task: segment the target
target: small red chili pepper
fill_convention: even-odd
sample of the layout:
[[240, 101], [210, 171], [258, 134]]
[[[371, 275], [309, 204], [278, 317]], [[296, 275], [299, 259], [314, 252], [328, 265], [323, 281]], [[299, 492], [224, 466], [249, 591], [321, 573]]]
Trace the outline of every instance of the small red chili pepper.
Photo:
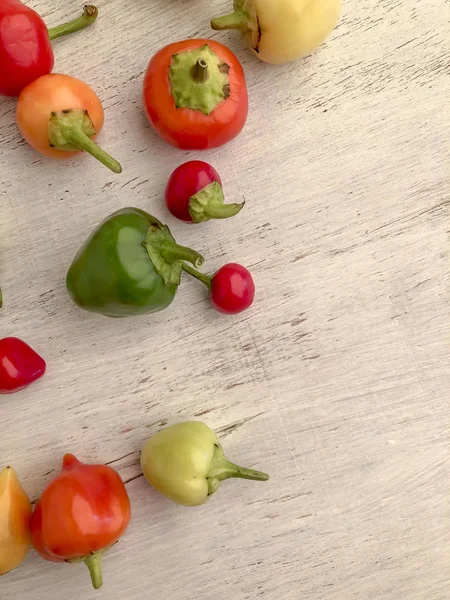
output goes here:
[[0, 95], [11, 96], [18, 96], [24, 87], [39, 77], [51, 73], [54, 65], [54, 59], [53, 50], [50, 42], [58, 37], [72, 33], [86, 27], [95, 21], [98, 15], [97, 7], [89, 5], [84, 7], [84, 11], [82, 16], [70, 22], [48, 30], [44, 21], [36, 12], [18, 0], [1, 0], [0, 5]]
[[241, 265], [236, 263], [229, 263], [225, 265], [212, 276], [201, 273], [189, 265], [183, 262], [183, 270], [202, 282], [209, 290], [212, 306], [219, 312], [230, 315], [239, 313], [250, 307], [253, 302], [255, 293], [255, 287], [253, 279], [249, 271]]
[[0, 339], [0, 394], [6, 394], [19, 391], [27, 387], [33, 382], [44, 375], [46, 368], [46, 364], [42, 357], [37, 354], [30, 346], [18, 338], [12, 337]]
[[187, 223], [198, 223], [212, 219], [220, 219], [235, 216], [243, 207], [245, 202], [238, 204], [225, 204], [221, 180], [219, 174], [210, 164], [197, 160], [193, 160], [180, 165], [172, 174], [167, 185], [165, 195], [166, 205], [173, 216]]

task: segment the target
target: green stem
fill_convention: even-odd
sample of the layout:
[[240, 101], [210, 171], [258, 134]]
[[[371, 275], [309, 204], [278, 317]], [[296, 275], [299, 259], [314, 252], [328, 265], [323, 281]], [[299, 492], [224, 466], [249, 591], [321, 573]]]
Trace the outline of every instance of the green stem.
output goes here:
[[187, 261], [199, 268], [204, 262], [204, 258], [196, 251], [190, 248], [182, 246], [168, 240], [160, 242], [160, 256], [168, 263], [171, 264], [177, 261]]
[[64, 151], [76, 151], [82, 150], [87, 152], [115, 173], [121, 173], [122, 169], [120, 164], [116, 160], [103, 150], [95, 143], [90, 139], [97, 133], [87, 110], [68, 108], [60, 111], [52, 112], [49, 121], [49, 146]]
[[241, 10], [237, 10], [230, 14], [212, 19], [211, 22], [211, 27], [215, 30], [237, 29], [245, 32], [249, 30], [249, 14]]
[[75, 19], [64, 24], [48, 29], [48, 34], [51, 41], [59, 37], [67, 35], [85, 28], [97, 20], [98, 12], [97, 7], [90, 5], [86, 5], [82, 16]]
[[0, 309], [3, 305], [3, 298], [1, 288], [0, 289]]
[[240, 478], [250, 480], [262, 481], [266, 481], [269, 479], [269, 475], [263, 472], [242, 467], [224, 459], [222, 462], [220, 470], [216, 471], [215, 477], [221, 481], [225, 480], [229, 478]]
[[223, 190], [221, 186], [217, 181], [213, 181], [200, 190], [194, 195], [190, 197], [188, 209], [193, 222], [198, 223], [206, 221], [210, 219], [222, 219], [232, 217], [239, 213], [244, 206], [245, 201], [239, 204], [225, 204]]
[[208, 491], [209, 495], [214, 493], [218, 489], [220, 482], [230, 478], [239, 478], [258, 481], [266, 481], [269, 479], [269, 475], [263, 472], [258, 471], [239, 466], [227, 460], [224, 455], [222, 447], [218, 444], [215, 444], [213, 459], [207, 476], [208, 486]]
[[87, 152], [112, 171], [118, 174], [122, 172], [122, 168], [119, 162], [101, 148], [94, 142], [82, 131], [78, 129], [68, 129], [62, 133], [67, 141], [67, 142], [75, 146], [79, 149]]
[[94, 552], [88, 556], [83, 561], [88, 568], [91, 577], [91, 581], [94, 589], [98, 589], [103, 585], [102, 567], [101, 563], [102, 557], [102, 551]]
[[213, 219], [223, 219], [231, 217], [237, 215], [244, 206], [245, 202], [239, 204], [237, 203], [226, 204], [222, 203], [214, 203], [212, 202], [204, 207], [204, 213], [208, 218]]
[[198, 271], [189, 265], [183, 262], [182, 264], [182, 268], [185, 272], [189, 274], [201, 282], [210, 290], [211, 287], [212, 277], [204, 274]]
[[195, 64], [192, 70], [192, 77], [196, 83], [203, 83], [209, 79], [209, 73], [208, 64], [205, 59], [199, 58]]

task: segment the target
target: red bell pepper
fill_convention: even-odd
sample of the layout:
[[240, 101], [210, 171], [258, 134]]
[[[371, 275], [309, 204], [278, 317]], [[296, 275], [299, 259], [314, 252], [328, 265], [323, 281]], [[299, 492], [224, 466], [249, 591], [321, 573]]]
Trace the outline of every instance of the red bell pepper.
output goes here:
[[46, 364], [43, 358], [39, 355], [27, 344], [18, 338], [12, 337], [0, 339], [0, 394], [6, 394], [16, 392], [25, 388], [33, 382], [44, 375], [46, 368]]

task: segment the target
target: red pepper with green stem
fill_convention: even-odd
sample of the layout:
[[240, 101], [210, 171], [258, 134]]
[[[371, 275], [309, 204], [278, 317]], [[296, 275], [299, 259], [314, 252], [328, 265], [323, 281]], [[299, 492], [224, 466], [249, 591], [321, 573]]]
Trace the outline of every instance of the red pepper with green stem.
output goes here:
[[253, 302], [255, 293], [255, 287], [253, 279], [249, 271], [241, 265], [236, 263], [229, 263], [223, 266], [212, 276], [205, 275], [189, 265], [183, 262], [183, 270], [204, 284], [207, 288], [209, 292], [212, 305], [217, 311], [226, 314], [237, 314], [249, 308]]
[[93, 587], [98, 590], [103, 583], [101, 561], [103, 553], [119, 540], [129, 524], [131, 513], [130, 501], [125, 487], [118, 473], [109, 466], [84, 464], [71, 454], [66, 454], [63, 459], [62, 471], [46, 488], [36, 505], [31, 521], [31, 539], [33, 546], [43, 559], [53, 562], [85, 563], [89, 570]]
[[90, 5], [85, 6], [82, 16], [74, 20], [51, 29], [47, 29], [44, 21], [36, 12], [18, 0], [1, 0], [0, 5], [0, 95], [11, 96], [18, 96], [25, 86], [41, 76], [51, 73], [54, 65], [54, 58], [51, 40], [77, 31], [86, 27], [95, 21], [98, 15], [97, 7]]
[[235, 216], [243, 207], [246, 202], [229, 204], [224, 204], [224, 195], [222, 187], [222, 182], [218, 173], [211, 165], [203, 161], [195, 160], [180, 165], [172, 174], [168, 182], [165, 193], [166, 205], [173, 216], [187, 223], [198, 223], [213, 219], [222, 219]]
[[197, 39], [190, 39], [166, 46], [151, 59], [144, 78], [144, 105], [147, 117], [154, 130], [171, 145], [184, 150], [197, 150], [216, 148], [234, 139], [241, 131], [246, 121], [248, 112], [248, 95], [244, 72], [238, 59], [229, 48], [213, 40]]

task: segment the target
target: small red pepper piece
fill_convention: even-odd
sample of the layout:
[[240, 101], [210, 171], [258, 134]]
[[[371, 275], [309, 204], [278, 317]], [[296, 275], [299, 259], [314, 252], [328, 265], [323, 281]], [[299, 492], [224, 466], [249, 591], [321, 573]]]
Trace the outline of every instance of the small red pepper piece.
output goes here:
[[18, 338], [12, 337], [8, 337], [0, 340], [0, 394], [6, 394], [19, 391], [27, 387], [33, 382], [44, 375], [46, 368], [46, 364], [43, 358], [38, 354], [27, 344]]

